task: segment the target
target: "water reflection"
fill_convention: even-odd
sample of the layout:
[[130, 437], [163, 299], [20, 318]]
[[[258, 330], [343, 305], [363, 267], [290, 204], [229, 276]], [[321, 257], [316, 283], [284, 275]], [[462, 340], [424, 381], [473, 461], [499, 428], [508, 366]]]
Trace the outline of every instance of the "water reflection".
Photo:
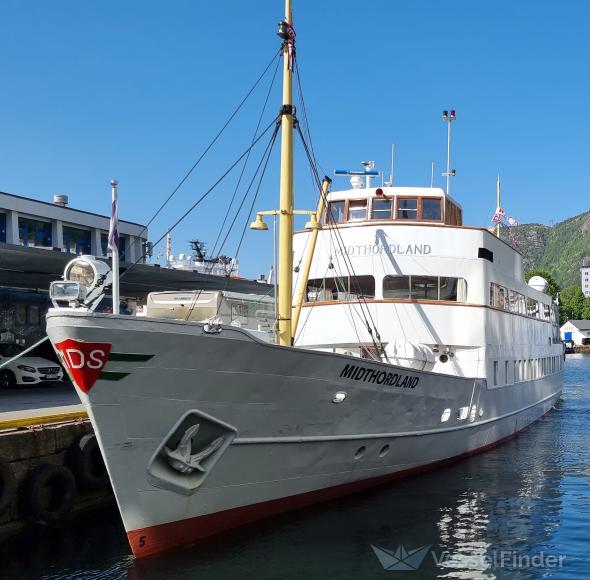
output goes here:
[[[375, 490], [245, 528], [180, 550], [136, 562], [132, 559], [116, 512], [86, 518], [49, 536], [1, 544], [2, 578], [86, 578], [148, 580], [208, 578], [223, 579], [305, 579], [462, 578], [581, 578], [586, 577], [590, 561], [586, 553], [590, 508], [590, 436], [587, 429], [590, 416], [590, 357], [572, 357], [567, 361], [565, 397], [555, 410], [514, 439], [482, 455]], [[403, 544], [407, 550], [430, 545], [435, 557], [429, 552], [418, 570], [410, 574], [383, 570], [370, 545], [391, 549]], [[528, 558], [541, 554], [566, 556], [564, 569], [520, 568], [511, 556]], [[503, 568], [498, 566], [501, 552], [506, 554]]]

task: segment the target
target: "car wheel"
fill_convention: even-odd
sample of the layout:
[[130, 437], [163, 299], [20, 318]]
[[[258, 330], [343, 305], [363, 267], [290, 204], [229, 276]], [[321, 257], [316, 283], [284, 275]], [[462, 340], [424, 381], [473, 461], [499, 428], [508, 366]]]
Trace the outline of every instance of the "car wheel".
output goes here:
[[13, 372], [8, 370], [0, 371], [0, 388], [8, 388], [16, 386], [16, 378]]

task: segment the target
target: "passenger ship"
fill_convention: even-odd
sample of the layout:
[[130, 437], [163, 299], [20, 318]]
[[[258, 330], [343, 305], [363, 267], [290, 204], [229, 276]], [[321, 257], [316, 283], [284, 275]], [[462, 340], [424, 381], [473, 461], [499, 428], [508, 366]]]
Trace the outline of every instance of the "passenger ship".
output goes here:
[[[294, 49], [289, 0], [279, 32], [284, 42], [281, 186], [277, 345], [260, 339], [247, 329], [210, 321], [198, 322], [93, 313], [96, 284], [106, 276], [90, 258], [77, 258], [65, 272], [66, 280], [52, 285], [52, 299], [69, 301], [69, 306], [52, 308], [47, 315], [47, 333], [71, 377], [92, 422], [106, 464], [133, 553], [139, 558], [268, 516], [378, 484], [484, 450], [517, 433], [552, 408], [562, 391], [562, 349], [558, 336], [555, 308], [549, 295], [524, 283], [520, 254], [486, 229], [463, 226], [460, 206], [440, 189], [383, 187], [329, 193], [326, 179], [318, 212], [311, 215], [308, 229], [293, 235], [291, 78]], [[260, 213], [254, 226], [262, 230]]]

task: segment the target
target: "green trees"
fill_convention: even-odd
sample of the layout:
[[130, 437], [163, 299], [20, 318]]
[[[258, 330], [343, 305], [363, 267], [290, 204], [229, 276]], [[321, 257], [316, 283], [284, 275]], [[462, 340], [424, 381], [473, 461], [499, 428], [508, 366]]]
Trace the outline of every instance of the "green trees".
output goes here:
[[560, 324], [564, 324], [567, 320], [572, 319], [576, 320], [583, 319], [590, 319], [590, 298], [585, 297], [580, 286], [574, 285], [563, 289], [560, 293], [559, 297], [560, 315]]

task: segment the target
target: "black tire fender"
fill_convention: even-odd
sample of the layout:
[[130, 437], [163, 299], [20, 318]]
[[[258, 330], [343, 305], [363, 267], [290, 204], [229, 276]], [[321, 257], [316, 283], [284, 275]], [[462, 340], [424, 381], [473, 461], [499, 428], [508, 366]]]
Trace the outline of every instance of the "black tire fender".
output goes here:
[[66, 466], [51, 464], [40, 464], [31, 470], [26, 476], [21, 485], [21, 507], [25, 517], [31, 521], [44, 524], [58, 521], [68, 514], [74, 503], [76, 492], [76, 483], [72, 472]]
[[16, 490], [16, 481], [12, 469], [7, 463], [0, 461], [0, 515], [4, 514], [10, 506], [15, 496]]
[[94, 490], [101, 489], [107, 486], [109, 482], [108, 476], [96, 437], [93, 433], [80, 436], [70, 447], [67, 453], [67, 463], [74, 474], [79, 485], [84, 488], [90, 490]]

